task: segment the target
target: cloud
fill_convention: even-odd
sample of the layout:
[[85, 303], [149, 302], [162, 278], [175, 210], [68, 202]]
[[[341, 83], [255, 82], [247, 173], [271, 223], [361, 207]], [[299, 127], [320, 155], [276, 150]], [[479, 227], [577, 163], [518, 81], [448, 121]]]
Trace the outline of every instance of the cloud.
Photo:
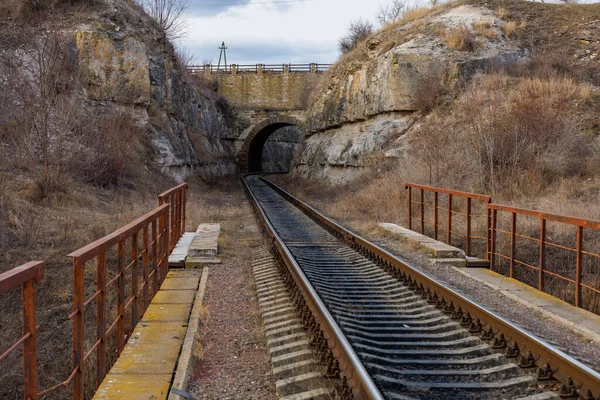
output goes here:
[[230, 9], [238, 7], [243, 7], [253, 1], [251, 0], [189, 0], [188, 14], [195, 16], [216, 16]]
[[[270, 0], [250, 0], [244, 5], [226, 6], [243, 0], [193, 0], [195, 8], [186, 15], [189, 28], [187, 37], [182, 41], [182, 45], [195, 55], [195, 62], [200, 63], [206, 60], [218, 61], [219, 55], [218, 47], [224, 40], [228, 47], [227, 53], [228, 63], [246, 64], [265, 63], [334, 63], [339, 56], [338, 39], [345, 35], [350, 21], [361, 18], [373, 21], [381, 4], [392, 0], [367, 1], [363, 0], [311, 0], [282, 4], [263, 4]], [[222, 4], [219, 13], [199, 14], [198, 8], [204, 4]]]

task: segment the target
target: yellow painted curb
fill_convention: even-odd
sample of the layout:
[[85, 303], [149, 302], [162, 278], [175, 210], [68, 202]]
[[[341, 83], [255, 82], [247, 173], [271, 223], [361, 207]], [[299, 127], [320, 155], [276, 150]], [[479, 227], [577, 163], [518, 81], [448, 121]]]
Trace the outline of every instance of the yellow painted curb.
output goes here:
[[186, 398], [172, 392], [172, 388], [185, 392], [187, 388], [193, 369], [195, 363], [194, 350], [198, 336], [198, 332], [200, 328], [200, 321], [202, 316], [203, 300], [207, 284], [209, 268], [204, 266], [201, 278], [199, 289], [195, 298], [193, 307], [190, 316], [187, 331], [178, 362], [177, 368], [168, 398], [168, 400], [186, 400]]

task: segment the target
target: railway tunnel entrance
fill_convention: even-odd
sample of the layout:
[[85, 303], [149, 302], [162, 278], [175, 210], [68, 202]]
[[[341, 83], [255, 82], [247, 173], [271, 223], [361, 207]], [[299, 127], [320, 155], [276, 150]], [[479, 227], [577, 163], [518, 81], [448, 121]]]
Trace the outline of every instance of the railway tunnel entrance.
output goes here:
[[285, 171], [291, 168], [294, 155], [299, 149], [302, 138], [303, 124], [298, 120], [292, 117], [284, 116], [279, 116], [274, 118], [270, 118], [255, 126], [245, 139], [242, 147], [238, 155], [238, 164], [242, 171], [253, 172], [262, 172]]

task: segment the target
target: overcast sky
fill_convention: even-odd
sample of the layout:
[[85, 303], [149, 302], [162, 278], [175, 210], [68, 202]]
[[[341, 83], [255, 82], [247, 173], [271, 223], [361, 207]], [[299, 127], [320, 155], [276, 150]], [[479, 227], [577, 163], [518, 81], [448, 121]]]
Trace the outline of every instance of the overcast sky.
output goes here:
[[[344, 35], [351, 21], [361, 18], [374, 22], [381, 5], [390, 4], [392, 0], [189, 0], [189, 9], [186, 16], [189, 28], [186, 36], [181, 43], [194, 57], [194, 63], [200, 64], [206, 61], [217, 64], [219, 57], [219, 46], [223, 40], [227, 46], [227, 64], [284, 63], [334, 63], [339, 55], [337, 45], [338, 39]], [[413, 0], [417, 3], [427, 4], [427, 0]], [[580, 2], [594, 2], [599, 0], [580, 0]]]
[[350, 21], [360, 18], [374, 20], [381, 3], [385, 4], [392, 0], [190, 0], [190, 5], [187, 17], [189, 24], [188, 34], [182, 41], [183, 46], [195, 56], [195, 62], [212, 61], [215, 65], [220, 57], [218, 48], [223, 40], [227, 44], [227, 64], [282, 63], [331, 63], [336, 61], [338, 57], [337, 41], [346, 31]]

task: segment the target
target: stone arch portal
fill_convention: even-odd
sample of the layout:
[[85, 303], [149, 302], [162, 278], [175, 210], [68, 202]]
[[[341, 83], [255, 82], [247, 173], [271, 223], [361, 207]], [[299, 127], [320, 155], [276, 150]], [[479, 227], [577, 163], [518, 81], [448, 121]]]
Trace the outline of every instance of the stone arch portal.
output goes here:
[[242, 172], [261, 172], [262, 166], [262, 154], [264, 145], [270, 136], [279, 129], [289, 126], [297, 126], [303, 131], [304, 124], [299, 120], [293, 117], [287, 116], [278, 116], [269, 118], [256, 125], [250, 132], [244, 141], [243, 145], [238, 154], [238, 166]]

